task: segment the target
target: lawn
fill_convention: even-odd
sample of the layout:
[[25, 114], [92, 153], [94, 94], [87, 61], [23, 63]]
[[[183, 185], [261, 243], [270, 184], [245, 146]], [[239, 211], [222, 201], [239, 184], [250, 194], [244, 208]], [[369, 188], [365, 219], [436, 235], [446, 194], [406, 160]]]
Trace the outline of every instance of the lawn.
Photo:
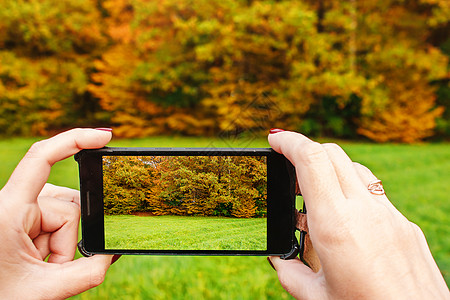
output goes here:
[[104, 217], [105, 225], [105, 249], [163, 250], [266, 250], [266, 222], [267, 218], [251, 218], [245, 219], [217, 217], [173, 216], [145, 216], [123, 215], [110, 215]]
[[[290, 297], [279, 285], [276, 274], [271, 268], [264, 257], [186, 257], [152, 256], [125, 256], [113, 265], [108, 273], [105, 281], [101, 286], [74, 298], [81, 299], [107, 299], [111, 298], [126, 299], [289, 299]], [[448, 284], [450, 283], [450, 144], [388, 145], [342, 142], [341, 145], [354, 160], [366, 165], [382, 180], [390, 200], [406, 217], [420, 226], [426, 235], [431, 250]], [[266, 139], [258, 139], [232, 142], [221, 139], [157, 137], [153, 138], [113, 141], [112, 146], [169, 147], [194, 147], [239, 145], [257, 147], [268, 147]], [[0, 184], [4, 184], [12, 170], [34, 139], [8, 139], [0, 141]], [[55, 164], [49, 181], [55, 184], [78, 188], [77, 165], [72, 159]]]

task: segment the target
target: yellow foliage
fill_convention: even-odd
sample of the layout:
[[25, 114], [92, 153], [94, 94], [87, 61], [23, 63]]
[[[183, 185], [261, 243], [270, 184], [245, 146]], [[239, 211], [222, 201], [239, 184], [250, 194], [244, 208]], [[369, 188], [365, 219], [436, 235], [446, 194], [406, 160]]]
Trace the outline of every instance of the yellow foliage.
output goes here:
[[396, 141], [398, 142], [411, 143], [419, 141], [427, 137], [431, 136], [436, 125], [435, 119], [443, 113], [443, 107], [434, 108], [434, 95], [430, 95], [428, 99], [416, 96], [414, 89], [406, 92], [400, 99], [396, 99], [386, 106], [384, 110], [378, 115], [374, 116], [370, 121], [362, 122], [361, 126], [358, 130], [359, 133], [375, 141], [380, 142]]
[[[428, 56], [416, 51], [412, 51], [400, 43], [398, 43], [378, 55], [372, 55], [369, 62], [374, 64], [373, 69], [384, 75], [376, 85], [384, 87], [383, 101], [376, 103], [376, 93], [372, 101], [372, 113], [365, 115], [360, 121], [359, 133], [375, 141], [380, 142], [394, 141], [408, 143], [416, 142], [432, 135], [436, 124], [436, 118], [442, 115], [444, 108], [435, 106], [435, 97], [434, 88], [428, 84], [428, 77], [446, 76], [441, 65], [433, 65], [429, 57], [435, 57], [434, 61], [444, 65], [448, 62], [434, 49], [428, 50]], [[383, 63], [379, 60], [387, 61], [391, 64]]]
[[383, 0], [377, 1], [313, 1], [255, 1], [103, 0], [60, 0], [0, 1], [0, 132], [9, 135], [47, 134], [49, 130], [101, 123], [115, 127], [115, 134], [124, 138], [161, 134], [208, 135], [248, 133], [259, 134], [272, 127], [304, 131], [308, 134], [325, 134], [343, 137], [355, 137], [356, 133], [377, 141], [413, 142], [432, 135], [436, 118], [442, 115], [443, 108], [437, 108], [431, 82], [440, 84], [448, 78], [448, 58], [437, 46], [445, 50], [445, 41], [436, 37], [445, 31], [450, 18], [450, 2], [443, 0], [421, 0], [417, 2]]

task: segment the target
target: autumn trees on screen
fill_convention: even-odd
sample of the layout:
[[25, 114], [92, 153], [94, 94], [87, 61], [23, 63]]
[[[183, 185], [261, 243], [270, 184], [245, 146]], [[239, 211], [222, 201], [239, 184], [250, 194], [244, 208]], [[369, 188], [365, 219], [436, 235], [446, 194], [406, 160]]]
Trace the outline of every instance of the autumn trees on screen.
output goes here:
[[186, 156], [182, 157], [166, 156], [125, 157], [112, 156], [104, 157], [103, 166], [104, 211], [108, 214], [128, 214], [138, 212], [150, 212], [155, 215], [210, 216], [239, 217], [237, 218], [265, 217], [267, 212], [267, 182], [266, 157], [232, 156]]
[[415, 0], [411, 1], [375, 0], [358, 1], [316, 0], [293, 1], [201, 0], [83, 0], [79, 1], [63, 0], [0, 1], [0, 131], [4, 134], [45, 134], [49, 130], [97, 123], [114, 127], [116, 136], [133, 137], [162, 134], [215, 135], [220, 133], [249, 131], [257, 133], [274, 126], [303, 132], [307, 134], [346, 137], [364, 136], [376, 141], [414, 142], [433, 135], [437, 122], [450, 132], [449, 114], [450, 76], [448, 70], [448, 58], [450, 54], [450, 9], [447, 0]]

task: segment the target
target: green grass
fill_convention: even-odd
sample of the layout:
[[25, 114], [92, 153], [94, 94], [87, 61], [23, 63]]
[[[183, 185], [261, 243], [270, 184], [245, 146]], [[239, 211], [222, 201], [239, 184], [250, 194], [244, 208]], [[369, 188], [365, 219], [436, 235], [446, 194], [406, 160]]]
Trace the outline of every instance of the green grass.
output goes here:
[[241, 219], [235, 218], [186, 216], [150, 216], [114, 215], [105, 217], [105, 249], [162, 250], [266, 250], [266, 218]]
[[[279, 285], [276, 274], [271, 268], [264, 257], [181, 257], [159, 256], [124, 256], [110, 268], [105, 281], [102, 285], [75, 298], [80, 299], [107, 299], [111, 298], [124, 299], [285, 299], [290, 297]], [[366, 165], [382, 180], [390, 200], [406, 217], [420, 226], [426, 235], [431, 250], [448, 284], [450, 283], [450, 148], [450, 144], [393, 145], [365, 144], [342, 142], [341, 145], [354, 160]], [[165, 147], [164, 146], [180, 147], [229, 146], [229, 141], [200, 138], [182, 138], [156, 137], [143, 139], [114, 141], [111, 145], [116, 146]], [[34, 139], [8, 139], [0, 141], [0, 183], [4, 184], [12, 170]], [[55, 184], [78, 188], [77, 166], [72, 158], [55, 165], [49, 181]], [[268, 147], [264, 138], [251, 141], [237, 141], [231, 145], [239, 144], [243, 146]]]

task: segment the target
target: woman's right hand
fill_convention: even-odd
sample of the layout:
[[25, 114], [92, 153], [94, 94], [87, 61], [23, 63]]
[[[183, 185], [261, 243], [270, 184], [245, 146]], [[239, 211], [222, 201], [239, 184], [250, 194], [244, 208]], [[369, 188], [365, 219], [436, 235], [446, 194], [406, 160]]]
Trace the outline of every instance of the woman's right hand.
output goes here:
[[368, 185], [377, 180], [370, 170], [360, 164], [352, 162], [343, 150], [335, 144], [319, 144], [298, 133], [279, 130], [269, 135], [269, 142], [273, 149], [287, 157], [295, 167], [299, 185], [307, 208], [307, 219], [310, 238], [323, 267], [316, 274], [298, 259], [290, 260], [283, 260], [278, 257], [270, 257], [282, 285], [290, 294], [299, 299], [449, 299], [450, 295], [445, 282], [432, 256], [424, 236], [420, 228], [406, 219], [390, 202], [385, 194], [373, 194], [369, 192]]

